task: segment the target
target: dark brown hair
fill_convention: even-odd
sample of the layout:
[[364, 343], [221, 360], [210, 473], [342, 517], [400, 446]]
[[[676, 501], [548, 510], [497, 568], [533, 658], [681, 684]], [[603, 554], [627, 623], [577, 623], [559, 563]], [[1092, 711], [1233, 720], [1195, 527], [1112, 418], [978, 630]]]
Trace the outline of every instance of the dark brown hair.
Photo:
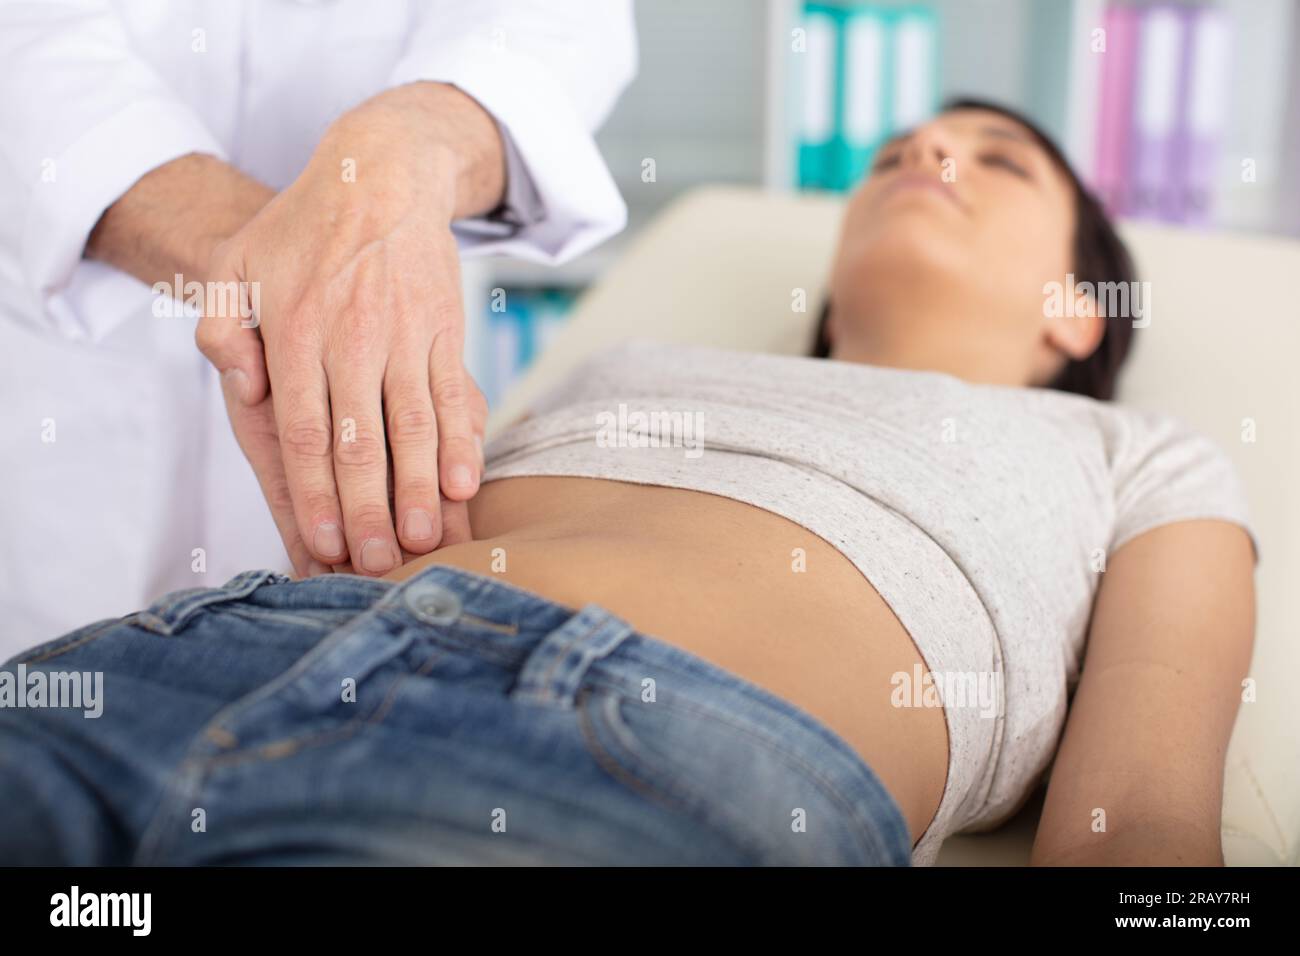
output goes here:
[[[1135, 280], [1136, 272], [1130, 255], [1100, 203], [1081, 181], [1055, 143], [1037, 126], [1022, 115], [1003, 106], [971, 98], [958, 98], [945, 103], [942, 110], [976, 109], [990, 111], [1012, 120], [1030, 132], [1037, 144], [1067, 177], [1073, 187], [1076, 223], [1073, 244], [1073, 270], [1076, 286], [1089, 281], [1095, 289], [1101, 283], [1129, 283]], [[1133, 334], [1132, 322], [1108, 319], [1100, 343], [1087, 358], [1069, 361], [1049, 384], [1050, 388], [1084, 395], [1101, 400], [1110, 400], [1114, 394], [1120, 369], [1130, 350]], [[828, 329], [830, 302], [828, 298], [822, 305], [811, 353], [813, 357], [830, 357]]]

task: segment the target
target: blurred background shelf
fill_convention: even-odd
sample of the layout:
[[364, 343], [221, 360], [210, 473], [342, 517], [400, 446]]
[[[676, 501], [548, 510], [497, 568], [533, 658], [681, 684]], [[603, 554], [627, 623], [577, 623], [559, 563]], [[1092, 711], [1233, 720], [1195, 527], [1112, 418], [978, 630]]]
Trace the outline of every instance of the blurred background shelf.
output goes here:
[[[953, 96], [974, 96], [1003, 103], [1024, 112], [1054, 137], [1091, 186], [1106, 178], [1103, 117], [1116, 98], [1103, 92], [1104, 75], [1121, 60], [1123, 42], [1114, 25], [1128, 16], [1136, 51], [1120, 121], [1125, 130], [1184, 106], [1183, 98], [1203, 103], [1200, 113], [1212, 116], [1213, 135], [1198, 214], [1179, 213], [1196, 227], [1300, 235], [1300, 0], [723, 0], [637, 0], [641, 70], [596, 138], [630, 210], [625, 234], [555, 270], [504, 259], [467, 261], [464, 268], [469, 365], [491, 401], [500, 396], [546, 338], [541, 326], [563, 321], [562, 305], [598, 277], [640, 227], [682, 192], [704, 183], [742, 183], [780, 190], [849, 187], [876, 142]], [[1168, 40], [1171, 22], [1191, 32], [1200, 17], [1215, 20], [1226, 49]], [[799, 147], [809, 132], [829, 129], [850, 147], [839, 157]], [[1138, 209], [1120, 202], [1119, 216], [1169, 219], [1169, 209]], [[539, 331], [521, 335], [512, 323], [529, 323], [528, 309], [536, 309]], [[1192, 66], [1182, 79], [1160, 78], [1185, 60]], [[882, 51], [877, 74], [871, 73], [872, 51]], [[1099, 29], [1105, 31], [1106, 51], [1096, 50]], [[645, 160], [654, 160], [654, 178], [644, 176]], [[1183, 140], [1162, 147], [1177, 154]], [[901, 41], [900, 23], [911, 32]]]

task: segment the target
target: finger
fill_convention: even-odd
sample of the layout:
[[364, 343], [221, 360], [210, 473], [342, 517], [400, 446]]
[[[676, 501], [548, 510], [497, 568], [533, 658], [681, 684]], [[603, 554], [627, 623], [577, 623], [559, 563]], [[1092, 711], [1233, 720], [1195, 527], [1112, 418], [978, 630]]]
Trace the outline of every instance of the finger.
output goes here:
[[464, 501], [453, 501], [444, 498], [441, 507], [443, 526], [440, 548], [472, 540], [472, 535], [469, 518], [468, 503]]
[[245, 405], [225, 382], [223, 392], [235, 437], [256, 476], [295, 572], [301, 577], [328, 572], [329, 568], [316, 561], [306, 547], [298, 530], [282, 462], [273, 408], [269, 399], [252, 406]]
[[235, 397], [247, 405], [255, 405], [267, 397], [270, 387], [261, 337], [257, 330], [257, 317], [251, 310], [251, 302], [239, 292], [247, 285], [232, 279], [227, 283], [213, 283], [214, 286], [231, 287], [219, 295], [214, 293], [205, 297], [205, 310], [196, 327], [195, 342], [200, 351], [222, 375], [223, 389], [229, 387]]
[[467, 500], [478, 491], [480, 456], [474, 440], [470, 406], [470, 379], [463, 366], [463, 337], [456, 328], [447, 327], [436, 333], [430, 355], [430, 378], [438, 437], [439, 484], [441, 493], [451, 500]]
[[396, 567], [400, 559], [388, 500], [388, 467], [381, 402], [382, 369], [355, 355], [339, 360], [330, 360], [327, 366], [331, 404], [336, 430], [333, 452], [333, 468], [343, 514], [343, 526], [353, 567], [361, 575], [381, 575]]
[[485, 396], [473, 378], [466, 371], [466, 379], [470, 386], [470, 402], [471, 424], [474, 434], [474, 439], [478, 460], [478, 474], [480, 482], [485, 468], [485, 458], [484, 454], [485, 432], [488, 415], [488, 404]]
[[384, 384], [384, 404], [387, 440], [392, 452], [394, 512], [399, 541], [403, 548], [414, 554], [424, 554], [436, 547], [441, 536], [437, 464], [438, 436], [426, 365], [423, 361], [406, 361], [391, 367]]
[[314, 559], [325, 565], [338, 564], [348, 556], [343, 515], [334, 473], [333, 446], [334, 431], [332, 426], [325, 373], [318, 363], [310, 361], [285, 362], [272, 353], [272, 377], [282, 461], [299, 533]]

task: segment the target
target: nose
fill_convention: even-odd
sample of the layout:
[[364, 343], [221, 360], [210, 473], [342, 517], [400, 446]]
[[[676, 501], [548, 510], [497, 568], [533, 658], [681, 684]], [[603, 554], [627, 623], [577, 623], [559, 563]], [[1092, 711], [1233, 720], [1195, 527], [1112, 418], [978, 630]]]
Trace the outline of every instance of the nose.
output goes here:
[[917, 170], [929, 171], [953, 155], [949, 134], [936, 122], [930, 122], [916, 127], [906, 141], [902, 157], [904, 165]]

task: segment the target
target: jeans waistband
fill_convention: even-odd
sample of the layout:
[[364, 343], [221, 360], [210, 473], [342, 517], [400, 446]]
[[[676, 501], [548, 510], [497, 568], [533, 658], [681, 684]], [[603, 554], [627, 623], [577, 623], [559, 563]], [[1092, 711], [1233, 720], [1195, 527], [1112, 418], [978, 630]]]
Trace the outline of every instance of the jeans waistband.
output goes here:
[[194, 757], [218, 757], [227, 740], [254, 737], [259, 728], [278, 727], [285, 698], [297, 709], [303, 701], [326, 701], [338, 696], [340, 674], [358, 681], [400, 656], [417, 669], [436, 659], [425, 642], [500, 668], [508, 696], [517, 701], [561, 708], [584, 707], [582, 695], [598, 694], [591, 707], [608, 706], [611, 700], [647, 700], [642, 694], [653, 685], [657, 701], [687, 720], [708, 719], [710, 727], [735, 735], [736, 747], [756, 746], [835, 798], [841, 812], [854, 819], [865, 841], [890, 840], [900, 861], [908, 859], [907, 826], [897, 805], [869, 765], [840, 737], [807, 712], [742, 677], [661, 639], [640, 633], [614, 613], [592, 603], [576, 609], [485, 575], [445, 565], [432, 565], [400, 583], [351, 575], [328, 575], [294, 583], [272, 572], [248, 572], [221, 589], [174, 596], [158, 619], [170, 629], [182, 627], [187, 616], [220, 601], [222, 594], [276, 613], [343, 611], [348, 617], [324, 630], [322, 639], [290, 669], [223, 711], [212, 723], [221, 733], [195, 741]]
[[411, 578], [396, 584], [375, 604], [374, 611], [380, 618], [412, 625], [428, 624], [439, 642], [458, 644], [465, 650], [519, 671], [512, 697], [569, 706], [593, 664], [613, 651], [634, 635], [631, 625], [607, 610], [591, 603], [577, 610], [506, 583], [455, 567], [432, 565]]
[[895, 800], [866, 762], [843, 739], [809, 713], [744, 678], [676, 646], [640, 632], [608, 610], [590, 603], [578, 611], [501, 581], [453, 567], [434, 565], [392, 588], [376, 605], [377, 612], [391, 621], [436, 623], [436, 640], [452, 642], [479, 656], [496, 659], [505, 667], [519, 670], [512, 697], [571, 707], [584, 681], [639, 696], [647, 679], [654, 679], [660, 696], [698, 714], [706, 714], [783, 751], [790, 760], [837, 793], [867, 795], [850, 813], [862, 815], [864, 826], [881, 828], [881, 818], [869, 819], [869, 808], [888, 807], [897, 833], [906, 835], [906, 824]]

